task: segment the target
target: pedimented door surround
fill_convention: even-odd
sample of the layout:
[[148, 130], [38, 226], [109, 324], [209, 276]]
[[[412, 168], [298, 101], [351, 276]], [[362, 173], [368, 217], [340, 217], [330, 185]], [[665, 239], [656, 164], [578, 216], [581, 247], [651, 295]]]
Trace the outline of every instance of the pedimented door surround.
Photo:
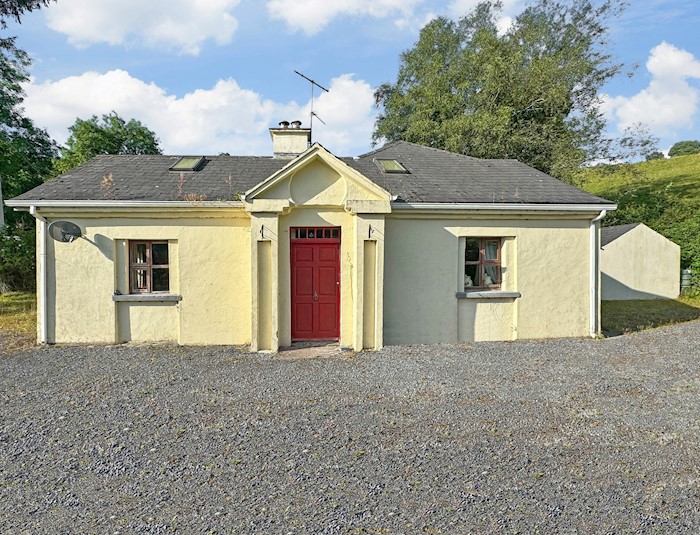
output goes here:
[[288, 345], [294, 340], [317, 339], [339, 339], [340, 345], [357, 350], [382, 348], [383, 342], [384, 216], [391, 211], [390, 194], [317, 144], [245, 194], [244, 202], [251, 219], [251, 350], [277, 351], [280, 345]]

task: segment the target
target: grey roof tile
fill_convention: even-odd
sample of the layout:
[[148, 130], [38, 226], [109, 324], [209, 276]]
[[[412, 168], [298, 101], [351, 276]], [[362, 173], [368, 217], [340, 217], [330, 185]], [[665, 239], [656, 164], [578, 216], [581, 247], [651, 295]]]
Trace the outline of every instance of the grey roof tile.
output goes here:
[[[406, 142], [396, 142], [355, 158], [340, 159], [403, 201], [411, 203], [505, 203], [604, 204], [609, 202], [563, 183], [516, 160], [483, 160]], [[151, 155], [99, 155], [82, 165], [15, 198], [19, 200], [94, 200], [177, 201], [195, 197], [200, 200], [234, 200], [237, 194], [250, 189], [286, 165], [290, 161], [268, 157], [234, 156], [207, 156], [205, 165], [198, 171], [181, 173], [168, 170], [181, 156]], [[383, 173], [375, 163], [376, 158], [395, 159], [408, 169], [408, 174]]]

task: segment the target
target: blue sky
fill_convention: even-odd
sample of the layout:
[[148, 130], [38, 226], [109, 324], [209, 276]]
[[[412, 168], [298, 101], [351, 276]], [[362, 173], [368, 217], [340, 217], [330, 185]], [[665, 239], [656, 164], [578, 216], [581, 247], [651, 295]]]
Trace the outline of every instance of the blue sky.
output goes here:
[[[267, 129], [281, 120], [301, 119], [308, 126], [310, 88], [293, 70], [299, 70], [332, 90], [317, 96], [316, 111], [326, 124], [314, 123], [314, 139], [338, 155], [354, 155], [371, 150], [371, 134], [376, 112], [371, 94], [379, 84], [395, 79], [401, 52], [416, 42], [420, 28], [434, 16], [460, 17], [478, 2], [471, 0], [59, 0], [56, 4], [24, 17], [21, 25], [11, 24], [6, 33], [18, 36], [17, 44], [33, 57], [32, 80], [26, 87], [25, 112], [62, 144], [74, 119], [116, 111], [123, 117], [139, 119], [158, 134], [164, 152], [171, 154], [270, 154], [271, 145]], [[665, 151], [676, 141], [700, 138], [700, 10], [694, 0], [633, 0], [623, 17], [613, 23], [611, 52], [627, 65], [639, 65], [632, 78], [621, 77], [605, 87], [602, 95], [611, 133], [637, 122], [647, 123]], [[526, 5], [522, 0], [504, 0], [504, 24]]]

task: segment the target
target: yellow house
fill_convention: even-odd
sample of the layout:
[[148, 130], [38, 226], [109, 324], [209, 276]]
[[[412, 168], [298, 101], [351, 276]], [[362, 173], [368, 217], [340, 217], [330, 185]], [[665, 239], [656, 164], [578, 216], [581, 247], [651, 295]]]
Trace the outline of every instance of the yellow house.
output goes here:
[[514, 160], [482, 160], [400, 141], [355, 158], [338, 158], [310, 139], [310, 130], [282, 123], [271, 131], [274, 157], [125, 155], [103, 155], [6, 203], [10, 206], [33, 213], [37, 220], [38, 339], [44, 343], [118, 343], [132, 341], [169, 341], [181, 344], [232, 344], [273, 351], [301, 340], [337, 340], [342, 348], [374, 349], [393, 344], [594, 336], [599, 332], [600, 273], [598, 261], [600, 219], [615, 206]]

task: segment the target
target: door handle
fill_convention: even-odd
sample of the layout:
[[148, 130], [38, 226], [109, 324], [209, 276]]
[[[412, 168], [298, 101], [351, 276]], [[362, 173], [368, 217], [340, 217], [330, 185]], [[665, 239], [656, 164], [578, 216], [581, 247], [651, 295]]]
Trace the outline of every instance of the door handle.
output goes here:
[[318, 296], [316, 291], [314, 291], [313, 296], [313, 300], [316, 301], [318, 300]]

